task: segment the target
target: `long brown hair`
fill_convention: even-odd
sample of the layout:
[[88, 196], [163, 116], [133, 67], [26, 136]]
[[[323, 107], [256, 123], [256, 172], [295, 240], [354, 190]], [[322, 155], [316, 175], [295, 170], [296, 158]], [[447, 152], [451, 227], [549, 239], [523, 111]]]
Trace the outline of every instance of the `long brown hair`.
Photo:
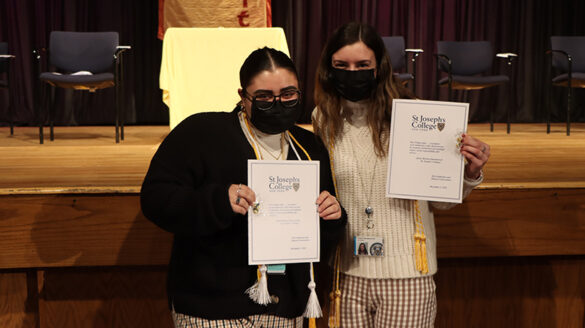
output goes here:
[[343, 130], [343, 119], [349, 117], [351, 112], [341, 112], [341, 97], [334, 88], [332, 74], [332, 55], [343, 47], [361, 41], [374, 52], [377, 65], [376, 86], [369, 99], [370, 103], [367, 113], [367, 122], [372, 133], [372, 140], [374, 144], [376, 153], [380, 157], [385, 156], [391, 117], [392, 100], [396, 98], [413, 98], [410, 92], [400, 83], [395, 80], [389, 58], [384, 43], [373, 27], [357, 22], [352, 22], [339, 27], [329, 39], [322, 52], [316, 76], [316, 86], [314, 99], [317, 107], [316, 116], [313, 122], [314, 131], [326, 142], [334, 143], [336, 138], [340, 137]]

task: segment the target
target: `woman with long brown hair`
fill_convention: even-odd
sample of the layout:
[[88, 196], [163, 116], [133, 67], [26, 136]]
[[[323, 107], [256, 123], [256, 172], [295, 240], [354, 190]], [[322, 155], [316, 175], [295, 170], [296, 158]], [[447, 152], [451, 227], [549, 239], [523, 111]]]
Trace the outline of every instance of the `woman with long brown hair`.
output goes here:
[[[348, 214], [348, 229], [340, 247], [339, 263], [341, 294], [341, 327], [433, 327], [436, 311], [436, 300], [433, 276], [437, 270], [435, 229], [432, 208], [447, 208], [455, 204], [389, 198], [385, 197], [388, 143], [393, 98], [414, 98], [403, 86], [394, 79], [390, 61], [383, 42], [375, 30], [369, 25], [353, 22], [342, 26], [336, 30], [324, 48], [317, 71], [315, 96], [316, 108], [313, 114], [314, 130], [328, 146], [339, 199]], [[461, 154], [466, 158], [464, 196], [483, 181], [482, 170], [491, 153], [488, 145], [464, 133], [461, 137]], [[360, 255], [356, 247], [363, 241], [368, 241], [372, 248], [367, 255]]]

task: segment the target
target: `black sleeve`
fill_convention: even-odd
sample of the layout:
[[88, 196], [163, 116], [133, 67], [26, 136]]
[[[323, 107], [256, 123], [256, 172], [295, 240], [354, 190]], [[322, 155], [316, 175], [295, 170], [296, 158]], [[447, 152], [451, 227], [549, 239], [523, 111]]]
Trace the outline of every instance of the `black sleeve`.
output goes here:
[[210, 235], [217, 231], [228, 228], [236, 215], [232, 211], [228, 196], [228, 185], [202, 182], [205, 175], [203, 160], [198, 154], [198, 147], [192, 131], [197, 131], [197, 127], [189, 126], [187, 122], [176, 127], [162, 143], [153, 158], [141, 189], [141, 207], [144, 214], [147, 218], [163, 229], [176, 234], [199, 235]]

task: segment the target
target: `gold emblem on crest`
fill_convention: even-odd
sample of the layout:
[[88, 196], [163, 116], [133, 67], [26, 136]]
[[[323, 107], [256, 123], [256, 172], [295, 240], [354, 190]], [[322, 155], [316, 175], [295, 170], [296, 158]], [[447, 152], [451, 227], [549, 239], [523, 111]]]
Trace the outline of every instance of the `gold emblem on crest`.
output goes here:
[[439, 131], [442, 131], [444, 129], [445, 125], [445, 123], [443, 122], [439, 123], [437, 123], [437, 127]]
[[298, 189], [300, 188], [300, 183], [296, 182], [292, 184], [293, 188], [295, 192], [299, 190]]

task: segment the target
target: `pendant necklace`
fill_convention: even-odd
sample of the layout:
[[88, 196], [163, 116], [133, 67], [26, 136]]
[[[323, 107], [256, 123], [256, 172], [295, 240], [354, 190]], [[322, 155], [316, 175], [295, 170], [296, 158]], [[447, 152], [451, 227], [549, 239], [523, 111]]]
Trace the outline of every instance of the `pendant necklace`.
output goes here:
[[[373, 192], [373, 188], [378, 160], [377, 155], [375, 161], [372, 171], [372, 176], [370, 180], [370, 188], [369, 193], [366, 197], [366, 206], [364, 210], [366, 216], [366, 226], [368, 230], [373, 229], [374, 227], [374, 223], [373, 216], [374, 210], [370, 203], [372, 199]], [[361, 171], [358, 162], [358, 158], [356, 153], [353, 139], [350, 134], [350, 141], [353, 154], [356, 161], [357, 170], [358, 174], [358, 178], [361, 184], [362, 189], [365, 193], [366, 187], [360, 173]]]

